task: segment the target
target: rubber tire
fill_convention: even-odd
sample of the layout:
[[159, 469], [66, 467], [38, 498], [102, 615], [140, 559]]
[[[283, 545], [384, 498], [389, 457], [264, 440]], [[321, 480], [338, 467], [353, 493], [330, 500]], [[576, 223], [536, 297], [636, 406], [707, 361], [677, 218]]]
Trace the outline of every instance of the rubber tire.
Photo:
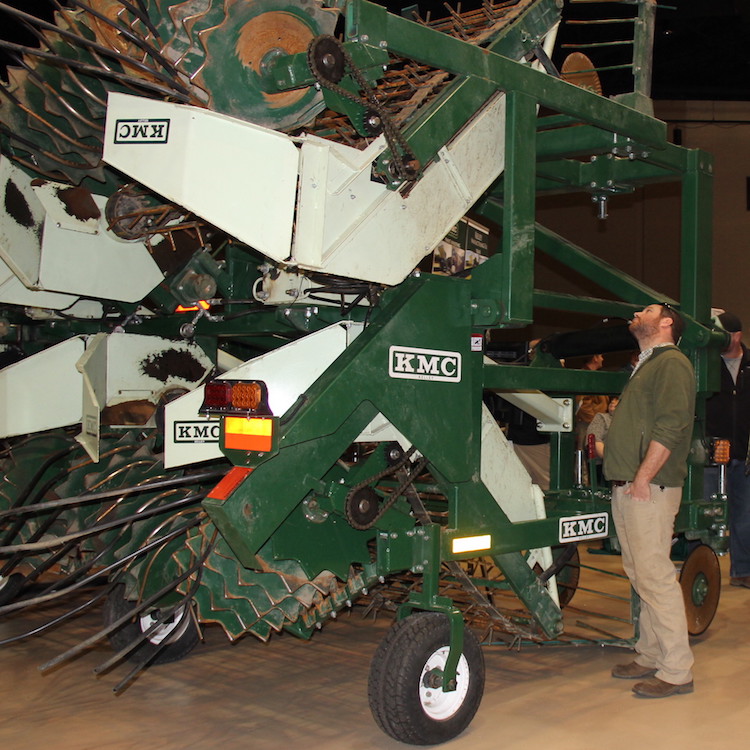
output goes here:
[[[166, 645], [157, 645], [146, 640], [127, 654], [125, 658], [130, 661], [141, 661], [150, 655], [149, 664], [156, 665], [177, 661], [188, 655], [201, 639], [197, 625], [186, 609], [181, 615], [185, 619], [177, 629], [175, 633], [168, 636]], [[103, 608], [104, 623], [107, 627], [125, 615], [133, 609], [134, 603], [124, 598], [125, 587], [121, 583], [108, 595]], [[140, 621], [129, 621], [116, 630], [109, 634], [110, 645], [117, 652], [137, 640], [148, 627], [142, 627]]]
[[[464, 627], [464, 641], [463, 654], [468, 666], [468, 689], [462, 702], [452, 716], [442, 720], [437, 720], [429, 716], [423, 708], [419, 694], [419, 684], [425, 664], [436, 651], [450, 645], [450, 623], [446, 614], [423, 612], [411, 615], [393, 625], [379, 646], [372, 660], [368, 688], [370, 708], [377, 725], [389, 736], [399, 741], [415, 745], [426, 745], [442, 743], [459, 735], [471, 722], [482, 700], [485, 678], [484, 656], [476, 637], [470, 629]], [[463, 679], [459, 671], [458, 680]]]
[[10, 603], [14, 600], [22, 588], [24, 583], [25, 577], [19, 573], [11, 573], [10, 575], [0, 578], [0, 606]]

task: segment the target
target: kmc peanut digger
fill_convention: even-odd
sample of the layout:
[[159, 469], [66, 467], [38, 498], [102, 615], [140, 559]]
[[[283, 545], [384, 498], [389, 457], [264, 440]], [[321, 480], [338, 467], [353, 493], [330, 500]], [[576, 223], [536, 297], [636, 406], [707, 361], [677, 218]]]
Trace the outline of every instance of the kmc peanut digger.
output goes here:
[[[304, 638], [358, 600], [395, 609], [396, 621], [373, 659], [368, 692], [375, 721], [388, 735], [411, 744], [432, 744], [452, 738], [468, 726], [481, 701], [485, 668], [476, 628], [505, 643], [570, 643], [562, 612], [577, 586], [576, 543], [598, 540], [617, 553], [607, 489], [575, 472], [574, 395], [618, 393], [627, 374], [564, 369], [561, 358], [635, 348], [624, 324], [563, 331], [542, 340], [529, 367], [493, 355], [495, 343], [532, 324], [539, 309], [615, 320], [665, 296], [537, 222], [536, 197], [550, 193], [589, 193], [603, 218], [609, 201], [651, 182], [675, 182], [681, 189], [680, 301], [687, 325], [681, 345], [695, 365], [701, 397], [717, 382], [711, 364], [726, 338], [710, 319], [711, 158], [668, 142], [666, 125], [652, 117], [649, 87], [655, 0], [601, 3], [630, 32], [630, 90], [605, 98], [593, 62], [577, 51], [558, 66], [557, 29], [577, 5], [559, 0], [488, 0], [469, 9], [451, 8], [434, 20], [413, 9], [400, 16], [363, 0], [68, 0], [43, 19], [0, 3], [0, 12], [28, 34], [0, 43], [11, 59], [0, 103], [0, 298], [2, 477], [0, 488], [0, 615], [90, 590], [90, 597], [36, 633], [103, 601], [105, 627], [46, 668], [107, 637], [116, 650], [101, 672], [124, 660], [132, 666], [117, 691], [145, 666], [182, 657], [198, 642], [200, 626], [217, 622], [231, 640], [250, 633], [264, 640], [283, 629]], [[719, 601], [717, 554], [726, 544], [723, 494], [704, 498], [701, 398], [676, 547], [692, 633], [708, 628]], [[551, 489], [545, 493], [531, 481], [486, 403], [493, 392], [533, 416], [551, 441]], [[582, 297], [534, 287], [534, 255], [541, 254], [602, 288], [600, 297]], [[588, 641], [627, 643], [598, 634]]]

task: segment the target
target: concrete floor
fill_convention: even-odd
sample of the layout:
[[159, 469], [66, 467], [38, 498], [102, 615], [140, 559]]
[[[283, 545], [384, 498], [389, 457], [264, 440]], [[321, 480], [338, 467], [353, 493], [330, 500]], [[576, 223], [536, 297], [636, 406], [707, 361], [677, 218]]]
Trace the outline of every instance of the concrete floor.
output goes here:
[[[367, 697], [369, 660], [390, 623], [387, 619], [363, 620], [356, 611], [329, 624], [308, 643], [285, 634], [263, 643], [248, 637], [231, 646], [217, 628], [206, 629], [206, 640], [185, 660], [147, 670], [119, 697], [111, 689], [126, 674], [122, 669], [96, 678], [91, 671], [111, 654], [107, 645], [99, 645], [53, 672], [41, 675], [38, 666], [92, 633], [99, 623], [98, 612], [89, 613], [51, 633], [0, 648], [2, 715], [0, 722], [0, 747], [15, 750], [54, 748], [85, 750], [141, 748], [152, 750], [316, 747], [328, 750], [391, 749], [407, 747], [382, 734], [370, 714]], [[622, 649], [597, 645], [526, 647], [516, 652], [499, 645], [485, 648], [487, 677], [484, 698], [474, 721], [462, 735], [443, 746], [452, 750], [519, 750], [545, 748], [560, 750], [600, 747], [615, 750], [659, 747], [709, 750], [725, 747], [729, 738], [744, 736], [750, 680], [750, 648], [747, 637], [750, 590], [728, 586], [728, 558], [721, 559], [723, 581], [718, 613], [708, 631], [694, 640], [696, 693], [657, 700], [638, 699], [630, 693], [632, 682], [609, 677], [611, 665], [630, 658]], [[583, 616], [597, 598], [585, 591], [593, 574], [585, 571], [565, 622]], [[40, 615], [26, 614], [0, 622], [0, 639], [40, 622]], [[617, 558], [584, 555], [583, 563], [601, 567], [617, 566]]]

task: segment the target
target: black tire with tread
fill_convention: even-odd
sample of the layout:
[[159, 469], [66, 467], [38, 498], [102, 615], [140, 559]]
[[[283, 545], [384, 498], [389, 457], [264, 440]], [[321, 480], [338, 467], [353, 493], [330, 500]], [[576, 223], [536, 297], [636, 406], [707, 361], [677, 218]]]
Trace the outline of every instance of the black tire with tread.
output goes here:
[[455, 738], [470, 724], [478, 708], [483, 694], [485, 673], [483, 653], [475, 635], [470, 629], [465, 627], [463, 653], [469, 668], [469, 688], [464, 700], [453, 715], [443, 720], [435, 720], [426, 713], [421, 704], [419, 694], [419, 682], [424, 666], [435, 651], [450, 644], [450, 623], [447, 615], [431, 612], [419, 612], [397, 622], [392, 626], [376, 651], [371, 664], [368, 688], [369, 703], [375, 721], [384, 732], [396, 740], [415, 745], [437, 744]]
[[[177, 635], [168, 636], [168, 643], [156, 645], [146, 640], [129, 652], [124, 658], [133, 661], [142, 661], [149, 653], [153, 655], [149, 662], [152, 666], [181, 660], [190, 653], [200, 640], [200, 634], [197, 626], [189, 612], [185, 611], [182, 616], [188, 619]], [[105, 601], [103, 612], [105, 626], [109, 626], [133, 609], [134, 603], [124, 598], [125, 587], [121, 584], [115, 587]], [[109, 641], [114, 651], [120, 651], [139, 638], [143, 631], [139, 622], [129, 621], [116, 630], [109, 634]]]

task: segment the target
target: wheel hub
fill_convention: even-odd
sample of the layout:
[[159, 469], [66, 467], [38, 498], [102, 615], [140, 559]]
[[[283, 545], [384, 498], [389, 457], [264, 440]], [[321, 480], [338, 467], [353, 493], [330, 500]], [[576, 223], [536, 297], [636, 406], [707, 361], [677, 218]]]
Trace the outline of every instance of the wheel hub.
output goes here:
[[419, 692], [421, 706], [425, 712], [431, 719], [440, 721], [451, 718], [462, 706], [466, 697], [470, 683], [468, 662], [462, 653], [456, 671], [455, 690], [445, 691], [442, 688], [443, 675], [450, 648], [446, 646], [434, 652], [426, 662], [420, 681]]
[[[189, 624], [189, 617], [185, 607], [180, 607], [166, 620], [159, 625], [149, 636], [147, 640], [152, 644], [157, 645], [168, 639], [176, 639], [186, 630]], [[158, 622], [161, 613], [158, 609], [153, 612], [140, 616], [139, 621], [142, 632], [146, 632]]]

